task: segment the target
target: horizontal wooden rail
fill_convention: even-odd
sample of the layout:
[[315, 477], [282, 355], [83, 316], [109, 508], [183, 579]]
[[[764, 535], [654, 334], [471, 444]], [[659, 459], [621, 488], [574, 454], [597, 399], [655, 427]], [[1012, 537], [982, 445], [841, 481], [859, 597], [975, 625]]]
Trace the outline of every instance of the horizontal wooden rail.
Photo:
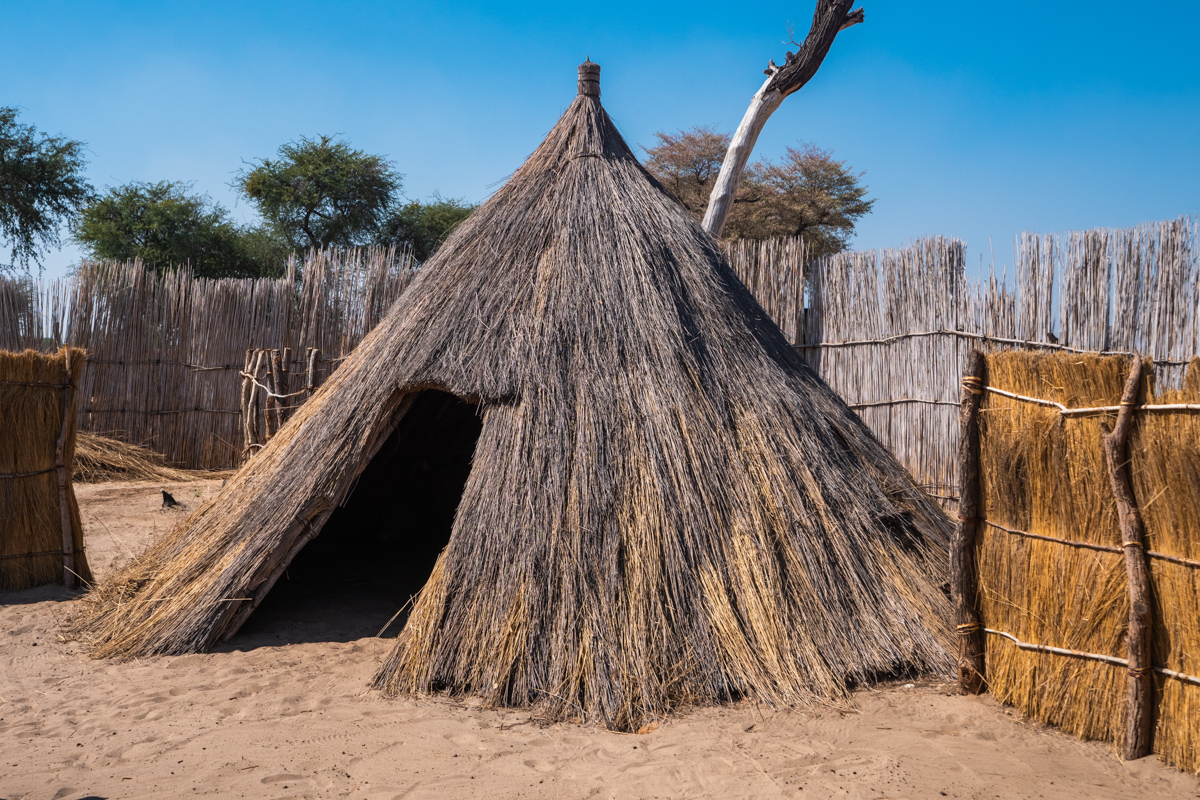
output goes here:
[[[934, 330], [908, 332], [876, 339], [865, 339], [804, 344], [794, 344], [793, 348], [799, 350], [849, 347], [873, 345], [886, 345], [913, 338], [943, 335], [967, 339], [975, 341], [1017, 345], [1037, 349], [1043, 349], [1075, 353], [1092, 353], [1097, 351], [1049, 342], [994, 336], [950, 329], [938, 329]], [[1155, 359], [1154, 364], [1158, 366], [1186, 366], [1190, 361], [1169, 359]], [[1097, 352], [1100, 355], [1134, 355], [1130, 351], [1106, 350]]]
[[955, 401], [934, 400], [915, 398], [898, 398], [898, 399], [859, 403], [852, 403], [848, 404], [851, 409], [856, 409], [905, 404], [921, 404], [951, 406], [957, 408], [960, 404]]
[[[1124, 548], [1120, 546], [1085, 542], [1048, 536], [1010, 528], [991, 521], [984, 518], [983, 523], [989, 526], [1011, 534], [1073, 547], [1120, 554], [1124, 552]], [[1200, 568], [1200, 560], [1195, 560], [1146, 549], [1145, 553], [1148, 557], [1194, 568]]]
[[[1011, 641], [1020, 649], [1088, 660], [1094, 660], [1125, 668], [1129, 667], [1128, 660], [1112, 656], [1024, 642], [1010, 633], [990, 628], [983, 628], [986, 633], [1002, 637]], [[1183, 682], [1200, 685], [1200, 677], [1158, 666], [1152, 666], [1152, 671]]]
[[[986, 391], [1008, 398], [1055, 408], [1063, 417], [1086, 416], [1118, 413], [1123, 405], [1070, 408], [1058, 402], [1014, 393], [988, 386]], [[1145, 404], [1133, 406], [1133, 411], [1200, 411], [1200, 404], [1178, 404]]]

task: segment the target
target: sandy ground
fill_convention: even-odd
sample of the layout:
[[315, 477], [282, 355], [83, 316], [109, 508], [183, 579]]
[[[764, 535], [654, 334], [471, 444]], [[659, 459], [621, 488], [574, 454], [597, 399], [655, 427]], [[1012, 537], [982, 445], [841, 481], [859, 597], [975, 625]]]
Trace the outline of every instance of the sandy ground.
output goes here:
[[[1024, 720], [989, 698], [962, 697], [946, 684], [897, 685], [855, 694], [855, 710], [774, 711], [749, 704], [680, 712], [646, 735], [624, 735], [569, 724], [544, 727], [517, 710], [486, 710], [440, 698], [387, 700], [365, 687], [390, 642], [372, 636], [387, 606], [364, 589], [334, 610], [297, 601], [266, 608], [220, 652], [119, 663], [87, 659], [75, 645], [59, 643], [55, 625], [70, 611], [71, 596], [58, 586], [0, 595], [0, 798], [148, 798], [206, 796], [272, 798], [417, 798], [498, 797], [559, 798], [778, 798], [1200, 798], [1200, 782], [1151, 758], [1124, 764], [1105, 746], [1082, 742]], [[158, 483], [78, 486], [92, 567], [101, 576], [169, 528], [178, 516], [161, 510]], [[175, 498], [193, 505], [216, 490], [217, 482], [168, 485]]]

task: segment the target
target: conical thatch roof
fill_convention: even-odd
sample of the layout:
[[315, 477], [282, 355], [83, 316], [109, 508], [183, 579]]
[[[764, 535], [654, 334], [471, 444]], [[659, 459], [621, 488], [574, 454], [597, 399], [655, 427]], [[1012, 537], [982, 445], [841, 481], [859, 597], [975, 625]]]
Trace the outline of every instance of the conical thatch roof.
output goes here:
[[627, 729], [678, 704], [749, 697], [785, 704], [841, 696], [849, 683], [900, 670], [947, 670], [949, 604], [941, 591], [950, 523], [840, 399], [802, 361], [732, 273], [715, 243], [639, 164], [602, 108], [594, 82], [580, 80], [581, 93], [522, 168], [449, 239], [376, 329], [275, 439], [182, 527], [99, 591], [78, 625], [98, 656], [182, 653], [207, 648], [239, 626], [301, 546], [319, 531], [371, 458], [430, 388], [478, 403], [482, 427], [449, 540], [394, 647], [375, 679], [389, 693], [445, 689], [502, 704], [535, 705], [552, 718], [584, 718]]

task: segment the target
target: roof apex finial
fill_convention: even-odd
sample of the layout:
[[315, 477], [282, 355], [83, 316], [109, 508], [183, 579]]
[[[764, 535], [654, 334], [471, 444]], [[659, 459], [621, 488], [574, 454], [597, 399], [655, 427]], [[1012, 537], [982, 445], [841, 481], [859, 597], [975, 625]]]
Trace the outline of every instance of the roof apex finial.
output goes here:
[[600, 88], [599, 84], [600, 66], [590, 61], [588, 56], [584, 63], [579, 66], [578, 71], [578, 93], [585, 96], [600, 97]]

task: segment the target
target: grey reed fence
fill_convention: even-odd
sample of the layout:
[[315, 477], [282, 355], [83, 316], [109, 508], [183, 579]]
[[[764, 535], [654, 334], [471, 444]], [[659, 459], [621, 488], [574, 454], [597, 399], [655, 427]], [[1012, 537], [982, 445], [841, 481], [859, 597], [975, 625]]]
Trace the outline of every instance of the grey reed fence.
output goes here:
[[958, 395], [965, 355], [970, 348], [1064, 351], [1138, 352], [1156, 359], [1156, 382], [1162, 389], [1181, 386], [1188, 358], [1200, 351], [1200, 258], [1197, 219], [1182, 217], [1125, 229], [1099, 229], [1056, 235], [1022, 234], [1017, 243], [1015, 289], [994, 273], [977, 283], [966, 279], [964, 243], [942, 237], [923, 239], [906, 248], [842, 253], [808, 262], [800, 239], [731, 242], [727, 249], [732, 266], [808, 362], [841, 395], [925, 487], [952, 505], [957, 500]]
[[409, 283], [416, 267], [409, 253], [374, 249], [312, 251], [302, 261], [290, 260], [284, 278], [195, 280], [185, 270], [157, 274], [138, 264], [85, 264], [73, 279], [49, 281], [0, 281], [0, 349], [54, 349], [65, 343], [85, 349], [89, 356], [80, 381], [79, 428], [150, 446], [181, 466], [205, 469], [235, 467], [242, 452], [244, 435], [239, 397], [246, 350], [254, 348], [291, 349], [290, 373], [307, 381], [308, 348], [319, 348], [316, 382], [321, 382], [373, 327]]

